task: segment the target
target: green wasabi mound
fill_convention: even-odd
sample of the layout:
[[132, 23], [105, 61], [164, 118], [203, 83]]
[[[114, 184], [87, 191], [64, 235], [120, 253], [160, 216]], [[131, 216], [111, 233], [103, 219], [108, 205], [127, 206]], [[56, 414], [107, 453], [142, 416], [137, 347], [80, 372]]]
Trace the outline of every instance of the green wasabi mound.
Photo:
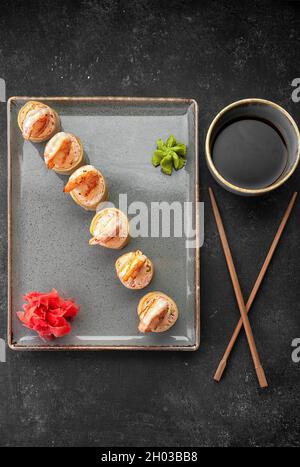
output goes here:
[[162, 139], [158, 139], [156, 143], [158, 148], [154, 152], [152, 158], [152, 163], [154, 167], [161, 166], [162, 172], [168, 175], [172, 175], [173, 169], [179, 170], [185, 166], [186, 160], [186, 145], [182, 143], [177, 142], [174, 135], [170, 135], [165, 143]]

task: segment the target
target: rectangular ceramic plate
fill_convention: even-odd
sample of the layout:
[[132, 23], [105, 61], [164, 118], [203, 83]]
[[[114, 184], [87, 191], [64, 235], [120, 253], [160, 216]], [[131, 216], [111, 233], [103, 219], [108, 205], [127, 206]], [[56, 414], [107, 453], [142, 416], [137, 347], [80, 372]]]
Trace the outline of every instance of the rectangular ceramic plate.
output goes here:
[[[54, 108], [60, 116], [63, 130], [80, 136], [88, 161], [101, 170], [108, 182], [110, 200], [118, 207], [119, 193], [128, 194], [128, 204], [137, 201], [146, 203], [150, 211], [150, 202], [198, 201], [198, 114], [196, 101], [189, 99], [92, 97], [94, 98], [46, 98], [12, 97], [8, 104], [8, 222], [9, 226], [8, 339], [10, 347], [17, 350], [94, 350], [108, 349], [129, 350], [196, 350], [199, 345], [200, 312], [199, 295], [199, 249], [186, 249], [185, 238], [133, 238], [125, 250], [112, 250], [89, 246], [89, 226], [94, 213], [84, 211], [62, 190], [68, 178], [47, 169], [42, 157], [44, 145], [24, 141], [17, 124], [18, 111], [29, 100], [39, 100]], [[15, 312], [22, 309], [23, 295], [30, 290], [48, 291], [56, 287], [64, 296], [74, 298], [81, 306], [80, 314], [72, 321], [72, 331], [69, 335], [50, 341], [44, 341], [20, 323]], [[137, 305], [142, 295], [153, 290], [159, 290], [171, 296], [177, 303], [180, 315], [176, 325], [165, 333], [151, 333], [144, 335], [138, 332]], [[122, 254], [139, 248], [152, 259], [156, 273], [151, 284], [143, 291], [131, 291], [122, 286], [116, 276], [114, 267], [116, 259]], [[188, 146], [187, 166], [169, 177], [151, 165], [151, 156], [158, 137], [165, 139], [172, 133]], [[191, 219], [199, 234], [199, 218], [196, 210]]]

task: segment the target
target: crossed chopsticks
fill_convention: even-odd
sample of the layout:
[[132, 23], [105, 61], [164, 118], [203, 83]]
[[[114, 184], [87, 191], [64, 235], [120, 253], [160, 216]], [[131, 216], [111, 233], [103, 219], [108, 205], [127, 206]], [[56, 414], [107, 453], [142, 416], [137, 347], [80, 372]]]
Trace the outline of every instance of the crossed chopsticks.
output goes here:
[[280, 224], [270, 248], [248, 300], [247, 304], [245, 304], [227, 238], [220, 213], [216, 201], [213, 191], [210, 187], [209, 192], [212, 208], [219, 233], [223, 249], [237, 301], [241, 316], [225, 352], [220, 362], [214, 377], [215, 381], [220, 381], [226, 366], [228, 359], [237, 339], [242, 327], [244, 327], [258, 380], [261, 388], [269, 387], [267, 381], [259, 356], [253, 335], [252, 329], [249, 321], [248, 314], [263, 280], [280, 239], [291, 213], [295, 203], [298, 193], [295, 192], [290, 201]]

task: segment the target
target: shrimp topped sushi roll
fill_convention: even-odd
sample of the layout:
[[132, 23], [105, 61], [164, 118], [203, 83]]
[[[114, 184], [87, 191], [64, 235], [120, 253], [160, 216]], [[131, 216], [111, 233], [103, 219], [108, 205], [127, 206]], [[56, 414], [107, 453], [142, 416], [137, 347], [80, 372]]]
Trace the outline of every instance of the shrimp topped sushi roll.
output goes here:
[[90, 245], [100, 245], [107, 248], [114, 249], [122, 249], [128, 242], [130, 237], [129, 234], [129, 223], [125, 214], [121, 211], [115, 208], [105, 208], [97, 213], [92, 220], [90, 228], [90, 232], [93, 237], [89, 242]]
[[175, 302], [165, 294], [161, 292], [151, 292], [147, 294], [140, 300], [137, 311], [140, 321], [138, 328], [140, 332], [146, 333], [151, 332], [164, 332], [171, 328], [177, 320], [178, 316], [178, 309]]
[[115, 265], [118, 277], [124, 286], [128, 288], [133, 290], [137, 290], [145, 288], [151, 281], [153, 276], [154, 270], [153, 265], [150, 259], [146, 256], [139, 250], [127, 253], [123, 255], [117, 260]]
[[83, 208], [90, 211], [95, 211], [100, 202], [106, 201], [108, 197], [108, 193], [105, 179], [101, 172], [91, 165], [84, 165], [76, 170], [70, 177], [68, 182], [64, 188], [64, 193], [70, 193], [71, 196], [76, 203]]
[[60, 128], [60, 119], [55, 110], [43, 103], [36, 101], [28, 101], [20, 110], [18, 116], [18, 124], [24, 139], [34, 142], [41, 142], [49, 140], [52, 136], [58, 132]]
[[54, 135], [48, 142], [45, 147], [44, 156], [45, 162], [48, 168], [53, 170], [58, 173], [65, 175], [69, 175], [83, 163], [83, 147], [79, 138], [70, 133], [60, 132]]

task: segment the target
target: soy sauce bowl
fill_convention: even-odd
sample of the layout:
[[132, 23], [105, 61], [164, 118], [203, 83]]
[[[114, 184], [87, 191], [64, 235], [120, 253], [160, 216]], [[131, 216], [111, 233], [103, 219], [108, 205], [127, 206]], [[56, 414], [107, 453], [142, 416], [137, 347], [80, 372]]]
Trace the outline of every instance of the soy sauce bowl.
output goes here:
[[[234, 102], [223, 109], [213, 120], [208, 130], [205, 146], [206, 158], [209, 170], [217, 182], [228, 191], [244, 196], [253, 196], [262, 195], [277, 188], [286, 182], [296, 169], [300, 159], [300, 134], [297, 124], [286, 110], [271, 101], [255, 98], [251, 98]], [[253, 135], [247, 128], [247, 124], [249, 129], [253, 130]]]

